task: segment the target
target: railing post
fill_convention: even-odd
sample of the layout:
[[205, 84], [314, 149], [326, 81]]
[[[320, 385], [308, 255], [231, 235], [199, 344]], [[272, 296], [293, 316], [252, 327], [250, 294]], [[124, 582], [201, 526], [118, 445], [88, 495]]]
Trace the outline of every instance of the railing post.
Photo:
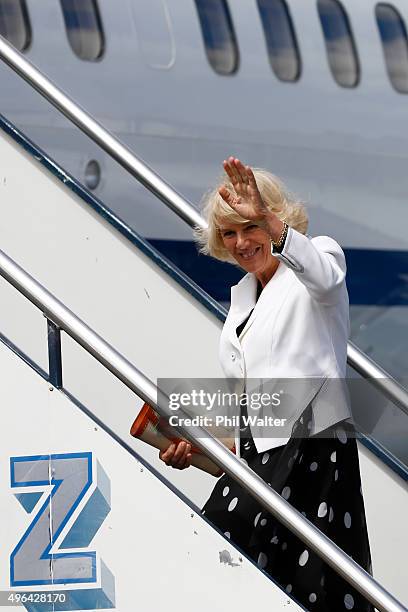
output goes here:
[[59, 389], [62, 388], [62, 364], [61, 341], [61, 329], [55, 324], [47, 318], [48, 342], [49, 377], [50, 384]]

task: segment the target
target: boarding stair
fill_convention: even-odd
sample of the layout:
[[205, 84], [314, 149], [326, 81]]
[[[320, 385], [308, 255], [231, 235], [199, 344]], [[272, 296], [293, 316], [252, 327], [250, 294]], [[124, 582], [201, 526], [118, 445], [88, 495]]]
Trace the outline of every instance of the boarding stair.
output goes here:
[[[240, 611], [266, 603], [271, 610], [304, 609], [199, 513], [215, 479], [194, 468], [181, 473], [168, 469], [153, 450], [129, 436], [129, 427], [144, 400], [165, 412], [165, 405], [158, 401], [157, 381], [164, 378], [222, 378], [216, 350], [225, 310], [120, 219], [3, 117], [0, 121], [0, 186], [2, 190], [2, 223], [0, 229], [0, 297], [2, 305], [0, 359], [3, 374], [2, 397], [4, 424], [1, 434], [3, 479], [0, 494], [8, 524], [3, 524], [0, 560], [0, 591], [64, 593], [69, 602], [24, 603], [27, 610], [62, 609], [70, 610], [117, 609], [122, 611], [172, 609], [222, 610], [228, 605]], [[408, 605], [406, 577], [408, 456], [405, 446], [408, 408], [407, 392], [350, 344], [348, 353], [350, 377], [360, 383], [351, 386], [354, 415], [362, 435], [358, 444], [375, 581], [362, 574], [354, 562], [331, 547], [285, 500], [253, 480], [251, 471], [213, 439], [199, 437], [195, 429], [182, 432], [252, 492], [268, 508], [375, 602], [378, 610], [405, 610]], [[203, 223], [195, 211], [126, 150], [128, 168], [166, 203], [170, 201], [179, 214], [192, 224]], [[78, 477], [84, 480], [76, 499], [72, 490]], [[113, 138], [105, 149], [119, 151]], [[16, 54], [21, 72], [24, 61]], [[71, 505], [63, 501], [71, 493]], [[37, 548], [46, 542], [49, 550]]]

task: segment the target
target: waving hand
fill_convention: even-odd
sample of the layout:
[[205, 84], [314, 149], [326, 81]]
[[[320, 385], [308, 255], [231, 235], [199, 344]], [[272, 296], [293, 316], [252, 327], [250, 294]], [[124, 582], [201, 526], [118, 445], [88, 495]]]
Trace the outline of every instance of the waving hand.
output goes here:
[[242, 217], [249, 220], [258, 221], [262, 221], [268, 211], [259, 192], [252, 169], [248, 166], [244, 166], [239, 159], [230, 157], [223, 162], [224, 169], [231, 181], [234, 188], [235, 194], [230, 191], [224, 186], [219, 189], [219, 193], [226, 203], [238, 213]]

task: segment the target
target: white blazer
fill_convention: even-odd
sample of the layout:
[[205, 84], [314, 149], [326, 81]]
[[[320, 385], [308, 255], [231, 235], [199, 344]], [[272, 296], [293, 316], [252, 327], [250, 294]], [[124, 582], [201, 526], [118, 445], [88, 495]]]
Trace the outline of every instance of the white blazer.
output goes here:
[[[256, 303], [257, 280], [254, 274], [247, 274], [231, 291], [231, 306], [220, 338], [220, 361], [226, 377], [236, 381], [238, 389], [249, 393], [262, 388], [258, 379], [275, 381], [268, 384], [268, 390], [283, 391], [281, 406], [260, 407], [258, 415], [261, 420], [266, 416], [287, 417], [285, 426], [272, 431], [261, 422], [251, 425], [251, 431], [258, 453], [288, 442], [293, 424], [311, 401], [313, 408], [313, 421], [310, 426], [313, 435], [338, 422], [351, 416], [348, 394], [345, 386], [347, 341], [349, 334], [349, 309], [347, 288], [345, 283], [346, 267], [344, 253], [336, 241], [326, 236], [310, 238], [290, 228], [281, 254], [271, 251], [281, 262]], [[236, 329], [254, 309], [238, 340]], [[283, 379], [291, 378], [294, 390], [281, 389]]]

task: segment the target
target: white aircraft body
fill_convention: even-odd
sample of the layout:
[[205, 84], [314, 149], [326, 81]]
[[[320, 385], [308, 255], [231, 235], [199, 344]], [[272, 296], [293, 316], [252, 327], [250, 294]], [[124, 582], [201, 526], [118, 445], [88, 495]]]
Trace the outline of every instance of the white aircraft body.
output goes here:
[[[342, 244], [348, 260], [348, 280], [352, 309], [352, 339], [390, 373], [402, 380], [408, 363], [406, 348], [408, 333], [407, 303], [408, 137], [404, 127], [408, 118], [408, 43], [407, 39], [408, 5], [402, 0], [385, 5], [372, 0], [212, 0], [40, 0], [0, 0], [0, 30], [27, 58], [138, 155], [178, 191], [197, 205], [206, 189], [215, 183], [227, 155], [235, 155], [249, 164], [270, 169], [309, 205], [311, 235], [330, 234]], [[220, 301], [228, 302], [229, 286], [241, 274], [231, 266], [219, 267], [202, 257], [196, 258], [190, 229], [9, 69], [1, 65], [1, 113], [88, 188], [137, 232], [143, 235]]]

